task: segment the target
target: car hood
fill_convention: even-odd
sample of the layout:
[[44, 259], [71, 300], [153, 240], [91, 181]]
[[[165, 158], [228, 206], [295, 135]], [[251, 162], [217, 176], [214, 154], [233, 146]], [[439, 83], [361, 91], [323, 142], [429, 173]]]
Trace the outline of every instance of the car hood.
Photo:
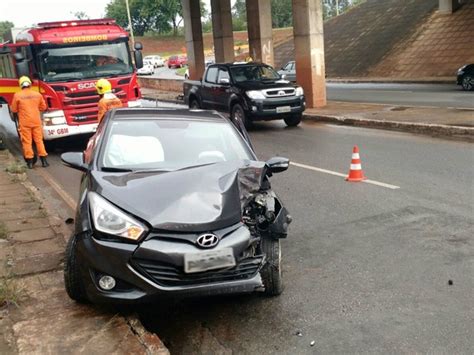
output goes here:
[[264, 81], [266, 82], [253, 81], [237, 83], [236, 86], [245, 91], [250, 90], [255, 90], [274, 89], [288, 87], [295, 87], [295, 85], [286, 80], [280, 80], [276, 81]]
[[117, 206], [129, 213], [145, 221], [154, 229], [181, 232], [200, 232], [220, 229], [241, 222], [242, 208], [259, 189], [263, 177], [265, 162], [240, 161], [220, 163], [168, 172], [132, 173], [110, 173], [95, 171], [91, 173], [92, 181], [92, 189]]

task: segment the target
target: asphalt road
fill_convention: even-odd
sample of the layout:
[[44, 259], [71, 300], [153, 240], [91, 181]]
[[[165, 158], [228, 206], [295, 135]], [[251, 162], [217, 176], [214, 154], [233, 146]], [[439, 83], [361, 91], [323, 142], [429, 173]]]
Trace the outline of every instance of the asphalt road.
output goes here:
[[[136, 309], [147, 327], [157, 332], [174, 354], [207, 353], [267, 354], [358, 353], [471, 353], [473, 348], [474, 305], [472, 296], [474, 292], [474, 145], [401, 133], [319, 124], [305, 124], [289, 130], [280, 121], [258, 125], [251, 134], [258, 156], [263, 159], [278, 155], [286, 156], [299, 165], [273, 177], [272, 184], [294, 217], [290, 235], [283, 243], [285, 291], [280, 297], [270, 299], [257, 295], [167, 301]], [[52, 152], [50, 159], [52, 166], [47, 169], [35, 168], [28, 176], [54, 200], [57, 192], [42, 181], [45, 172], [71, 197], [76, 198], [80, 174], [60, 166], [57, 154], [62, 150], [81, 149], [81, 143], [68, 143]], [[369, 179], [399, 187], [395, 189], [364, 183], [348, 183], [341, 177], [313, 170], [317, 168], [345, 174], [349, 168], [352, 147], [357, 144], [360, 148], [363, 168]], [[61, 212], [64, 217], [73, 216], [71, 208], [65, 206]]]
[[410, 106], [448, 107], [465, 108], [474, 108], [474, 92], [468, 92], [462, 91], [460, 87], [453, 84], [395, 84], [373, 83], [327, 83], [327, 95], [329, 100], [340, 101], [399, 105]]

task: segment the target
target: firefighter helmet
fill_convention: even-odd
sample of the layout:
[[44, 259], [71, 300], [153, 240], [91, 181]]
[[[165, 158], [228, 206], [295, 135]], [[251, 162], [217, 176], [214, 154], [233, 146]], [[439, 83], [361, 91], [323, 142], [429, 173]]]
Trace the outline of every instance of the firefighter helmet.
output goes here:
[[112, 91], [112, 87], [111, 83], [107, 80], [102, 78], [98, 80], [95, 86], [97, 91], [99, 95], [103, 95], [104, 94]]
[[23, 76], [19, 78], [19, 85], [21, 88], [28, 87], [32, 85], [32, 83], [29, 77], [27, 76]]

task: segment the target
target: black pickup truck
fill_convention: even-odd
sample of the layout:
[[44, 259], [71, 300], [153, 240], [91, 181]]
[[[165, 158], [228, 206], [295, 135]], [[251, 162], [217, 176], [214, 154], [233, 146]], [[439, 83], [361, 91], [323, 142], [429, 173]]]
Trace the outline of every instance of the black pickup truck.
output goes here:
[[305, 109], [305, 100], [304, 93], [302, 88], [282, 79], [280, 75], [270, 66], [263, 64], [251, 62], [252, 63], [231, 63], [210, 65], [206, 70], [202, 79], [198, 81], [186, 80], [183, 87], [184, 93], [184, 99], [191, 109], [213, 109], [230, 113], [232, 120], [243, 122], [248, 129], [254, 121], [283, 119], [288, 126], [297, 126], [301, 121], [302, 114]]

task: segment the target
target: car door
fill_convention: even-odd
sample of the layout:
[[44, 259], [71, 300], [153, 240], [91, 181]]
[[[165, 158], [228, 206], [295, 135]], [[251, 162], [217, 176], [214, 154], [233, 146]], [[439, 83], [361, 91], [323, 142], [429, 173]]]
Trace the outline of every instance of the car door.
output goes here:
[[216, 66], [210, 66], [206, 72], [206, 76], [202, 82], [201, 91], [201, 99], [203, 108], [208, 109], [216, 109], [216, 102], [215, 93], [217, 89], [217, 79], [219, 68]]
[[221, 111], [228, 111], [228, 103], [230, 98], [231, 92], [231, 79], [227, 68], [223, 67], [219, 67], [216, 89], [215, 90], [215, 99], [216, 103], [214, 108]]
[[296, 80], [296, 72], [295, 68], [296, 66], [294, 61], [292, 61], [288, 63], [287, 64], [284, 68], [284, 71], [285, 79], [289, 81], [295, 82]]

